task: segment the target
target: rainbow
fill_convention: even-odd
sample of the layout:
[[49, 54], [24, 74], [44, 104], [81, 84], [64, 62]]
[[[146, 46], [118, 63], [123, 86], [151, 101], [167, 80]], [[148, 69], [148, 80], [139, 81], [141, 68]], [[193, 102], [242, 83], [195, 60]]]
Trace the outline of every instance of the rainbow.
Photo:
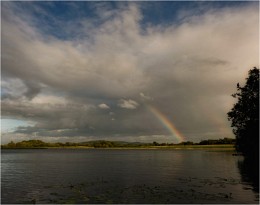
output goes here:
[[148, 105], [147, 106], [147, 107], [151, 112], [160, 122], [167, 130], [169, 130], [173, 137], [174, 136], [177, 140], [179, 142], [185, 141], [185, 137], [181, 134], [170, 120], [162, 113], [156, 108], [154, 106]]

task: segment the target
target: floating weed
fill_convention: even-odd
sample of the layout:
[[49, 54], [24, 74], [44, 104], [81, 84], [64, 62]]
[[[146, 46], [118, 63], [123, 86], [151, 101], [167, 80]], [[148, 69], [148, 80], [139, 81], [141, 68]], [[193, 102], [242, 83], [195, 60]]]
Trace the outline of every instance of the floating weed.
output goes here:
[[243, 187], [244, 190], [252, 190], [252, 188], [250, 187]]
[[83, 198], [83, 201], [87, 202], [91, 200], [87, 197], [85, 195]]
[[49, 202], [52, 203], [56, 203], [59, 202], [55, 199], [49, 199]]
[[105, 202], [107, 204], [113, 204], [114, 203], [113, 200], [110, 199]]
[[74, 185], [70, 185], [69, 188], [72, 189], [75, 187]]
[[36, 204], [36, 199], [32, 199], [31, 202], [32, 204]]
[[52, 195], [57, 196], [59, 194], [55, 192], [53, 192], [49, 194]]
[[43, 188], [49, 189], [50, 188], [54, 188], [54, 186], [44, 186]]
[[227, 194], [225, 193], [218, 193], [219, 196], [227, 199], [231, 199], [232, 197], [232, 193]]
[[98, 195], [93, 197], [95, 201], [96, 200], [98, 202], [105, 202], [106, 201], [106, 197], [102, 194], [100, 195]]
[[[53, 190], [49, 191], [50, 201], [46, 200], [45, 201], [53, 204], [56, 203], [61, 203], [65, 204], [72, 203], [79, 203], [84, 204], [88, 203], [92, 204], [99, 203], [111, 204], [113, 203], [117, 204], [136, 203], [158, 204], [163, 203], [169, 204], [170, 203], [188, 203], [186, 202], [195, 203], [201, 201], [206, 203], [220, 201], [226, 202], [232, 200], [232, 193], [222, 193], [225, 191], [209, 193], [215, 189], [212, 188], [225, 188], [227, 184], [237, 183], [235, 179], [220, 178], [210, 179], [200, 179], [189, 177], [191, 178], [180, 178], [179, 180], [184, 183], [189, 183], [189, 188], [182, 187], [179, 189], [173, 186], [169, 187], [165, 187], [162, 185], [150, 186], [147, 184], [137, 184], [125, 187], [111, 186], [104, 185], [109, 182], [101, 178], [96, 181], [72, 184], [68, 184], [65, 186], [58, 186], [63, 189]], [[204, 187], [205, 185], [213, 187], [208, 189], [200, 189], [200, 187]], [[52, 188], [55, 186], [46, 186], [46, 189]], [[63, 192], [63, 196], [59, 194]], [[191, 184], [190, 181], [194, 181]]]
[[66, 204], [75, 204], [76, 202], [77, 201], [73, 198], [70, 198], [66, 200], [63, 202]]

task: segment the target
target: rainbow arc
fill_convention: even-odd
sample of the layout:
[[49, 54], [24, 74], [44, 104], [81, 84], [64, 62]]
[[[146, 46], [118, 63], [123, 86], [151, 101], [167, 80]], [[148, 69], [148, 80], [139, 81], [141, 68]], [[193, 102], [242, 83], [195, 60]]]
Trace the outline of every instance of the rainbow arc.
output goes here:
[[147, 105], [147, 107], [151, 112], [159, 121], [172, 135], [172, 136], [176, 138], [178, 142], [186, 141], [185, 140], [185, 138], [181, 133], [169, 119], [160, 111], [155, 107], [151, 105]]

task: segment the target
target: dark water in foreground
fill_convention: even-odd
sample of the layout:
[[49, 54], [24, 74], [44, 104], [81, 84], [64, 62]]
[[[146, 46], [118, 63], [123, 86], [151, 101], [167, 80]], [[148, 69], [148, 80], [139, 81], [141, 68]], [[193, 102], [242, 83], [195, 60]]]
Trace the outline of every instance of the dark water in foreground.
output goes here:
[[154, 203], [159, 204], [172, 203], [230, 203], [234, 204], [241, 203], [259, 204], [259, 192], [252, 190], [255, 188], [250, 181], [245, 181], [247, 173], [240, 171], [241, 163], [243, 163], [243, 157], [232, 156], [231, 152], [213, 152], [198, 150], [138, 150], [70, 149], [44, 149], [40, 150], [2, 150], [1, 179], [1, 194], [2, 204], [7, 203], [94, 203], [145, 203], [149, 204]]

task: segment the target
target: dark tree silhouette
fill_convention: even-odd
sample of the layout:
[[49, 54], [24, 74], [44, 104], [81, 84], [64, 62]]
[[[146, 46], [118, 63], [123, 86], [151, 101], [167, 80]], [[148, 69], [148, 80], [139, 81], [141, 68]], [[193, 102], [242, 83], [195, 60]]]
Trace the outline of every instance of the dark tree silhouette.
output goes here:
[[249, 75], [246, 79], [246, 84], [242, 88], [238, 82], [237, 87], [237, 93], [231, 95], [238, 100], [238, 101], [231, 110], [228, 114], [228, 120], [232, 121], [231, 127], [233, 127], [233, 132], [236, 137], [236, 147], [237, 151], [241, 152], [244, 156], [249, 158], [259, 160], [259, 69], [255, 68], [249, 70]]

